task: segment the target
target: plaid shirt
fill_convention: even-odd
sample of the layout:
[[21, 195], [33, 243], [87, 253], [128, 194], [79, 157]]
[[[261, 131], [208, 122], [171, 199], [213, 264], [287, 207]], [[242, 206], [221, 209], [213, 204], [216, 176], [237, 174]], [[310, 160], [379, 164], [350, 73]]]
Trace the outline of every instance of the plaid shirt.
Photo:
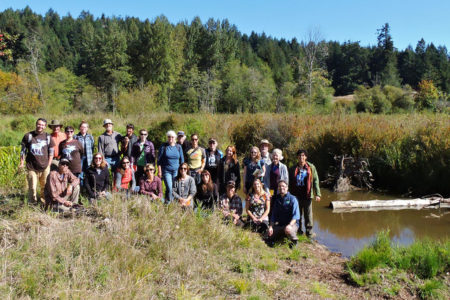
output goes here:
[[228, 198], [226, 194], [223, 194], [219, 202], [220, 208], [225, 211], [230, 211], [235, 210], [236, 214], [240, 215], [241, 216], [243, 211], [243, 207], [241, 198], [237, 195], [235, 194], [231, 200], [229, 199]]
[[88, 167], [90, 165], [93, 159], [94, 145], [95, 141], [92, 135], [88, 134], [84, 136], [81, 135], [81, 133], [79, 133], [73, 137], [82, 144], [84, 151], [84, 155], [85, 157], [86, 155]]

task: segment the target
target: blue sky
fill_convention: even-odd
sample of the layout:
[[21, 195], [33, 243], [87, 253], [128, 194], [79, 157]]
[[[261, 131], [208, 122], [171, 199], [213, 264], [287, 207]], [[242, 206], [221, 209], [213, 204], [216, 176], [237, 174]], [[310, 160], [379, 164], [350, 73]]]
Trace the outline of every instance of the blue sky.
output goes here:
[[356, 0], [320, 0], [314, 1], [296, 0], [240, 0], [214, 1], [194, 0], [190, 1], [174, 0], [147, 1], [85, 0], [70, 1], [52, 0], [37, 0], [33, 1], [13, 0], [0, 0], [0, 11], [7, 8], [22, 9], [28, 4], [36, 13], [44, 14], [51, 8], [63, 16], [69, 13], [74, 17], [78, 17], [82, 10], [87, 10], [98, 18], [103, 12], [106, 16], [137, 17], [143, 20], [147, 18], [151, 20], [160, 15], [164, 15], [173, 23], [186, 20], [190, 22], [195, 16], [199, 16], [204, 23], [210, 18], [221, 20], [227, 18], [231, 24], [235, 24], [240, 32], [249, 34], [253, 31], [260, 33], [264, 32], [273, 37], [290, 39], [294, 37], [303, 41], [309, 28], [318, 28], [325, 40], [349, 41], [360, 41], [362, 46], [376, 45], [377, 30], [387, 21], [390, 25], [395, 47], [402, 50], [411, 44], [414, 49], [419, 39], [424, 38], [427, 43], [432, 42], [436, 45], [443, 45], [450, 49], [450, 0], [380, 0], [376, 1]]

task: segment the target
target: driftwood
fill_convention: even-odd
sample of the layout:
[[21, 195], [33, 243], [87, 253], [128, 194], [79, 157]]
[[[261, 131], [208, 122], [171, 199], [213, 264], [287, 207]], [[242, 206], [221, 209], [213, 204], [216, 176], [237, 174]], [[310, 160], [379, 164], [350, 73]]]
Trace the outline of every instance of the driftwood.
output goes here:
[[322, 183], [326, 186], [332, 188], [334, 192], [343, 192], [361, 189], [372, 189], [373, 176], [369, 169], [369, 161], [365, 158], [354, 158], [350, 156], [343, 155], [341, 156], [335, 156], [334, 158], [336, 165], [331, 167], [330, 171]]
[[444, 207], [446, 208], [450, 208], [450, 198], [446, 199], [439, 197], [432, 197], [428, 198], [408, 199], [383, 200], [379, 200], [357, 201], [352, 200], [344, 201], [332, 201], [330, 205], [334, 212], [353, 211], [364, 211], [371, 210], [369, 211], [388, 210], [415, 209]]

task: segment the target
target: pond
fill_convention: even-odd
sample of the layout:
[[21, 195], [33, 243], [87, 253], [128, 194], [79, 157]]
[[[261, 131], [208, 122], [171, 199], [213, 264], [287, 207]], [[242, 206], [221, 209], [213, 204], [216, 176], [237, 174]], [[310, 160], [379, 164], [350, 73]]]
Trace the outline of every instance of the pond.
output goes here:
[[442, 208], [440, 209], [425, 209], [417, 210], [413, 209], [397, 210], [369, 211], [345, 212], [333, 213], [333, 211], [329, 206], [332, 201], [357, 200], [383, 200], [398, 199], [398, 197], [373, 192], [359, 191], [355, 191], [343, 193], [335, 193], [322, 188], [322, 201], [313, 203], [314, 230], [317, 236], [315, 238], [318, 242], [326, 246], [333, 252], [340, 252], [344, 256], [348, 257], [354, 254], [364, 247], [372, 242], [378, 232], [389, 229], [391, 238], [393, 242], [401, 245], [409, 245], [416, 239], [430, 238], [433, 239], [442, 239], [449, 238], [450, 234], [450, 210]]

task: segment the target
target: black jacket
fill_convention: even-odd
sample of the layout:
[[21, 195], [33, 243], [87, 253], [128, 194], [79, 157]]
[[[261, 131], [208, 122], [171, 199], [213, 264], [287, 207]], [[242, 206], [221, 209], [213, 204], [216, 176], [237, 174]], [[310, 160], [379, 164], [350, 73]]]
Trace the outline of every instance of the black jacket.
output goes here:
[[103, 191], [107, 191], [110, 186], [110, 178], [108, 166], [101, 170], [100, 175], [95, 168], [89, 167], [86, 172], [85, 185], [89, 198], [97, 198], [98, 193]]
[[220, 161], [218, 169], [218, 177], [219, 189], [219, 193], [222, 194], [226, 192], [226, 186], [227, 182], [231, 180], [235, 181], [236, 190], [240, 188], [241, 179], [239, 162], [238, 161], [235, 165], [233, 162], [226, 172], [224, 165], [225, 167], [225, 161], [226, 157], [223, 157]]

